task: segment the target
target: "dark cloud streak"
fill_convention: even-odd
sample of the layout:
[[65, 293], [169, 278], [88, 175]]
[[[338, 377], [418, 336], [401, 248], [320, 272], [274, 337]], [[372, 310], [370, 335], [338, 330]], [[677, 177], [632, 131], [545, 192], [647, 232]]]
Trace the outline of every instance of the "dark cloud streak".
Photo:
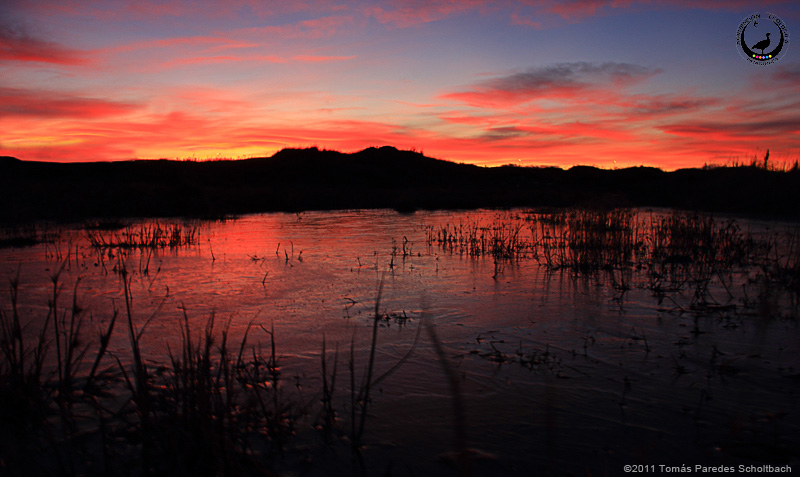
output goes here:
[[22, 22], [12, 17], [11, 13], [0, 11], [0, 62], [9, 61], [36, 62], [65, 65], [79, 65], [89, 63], [83, 52], [61, 46], [57, 43], [41, 39], [31, 34]]
[[717, 122], [708, 121], [704, 122], [690, 122], [678, 124], [671, 124], [660, 127], [665, 132], [678, 135], [690, 135], [688, 136], [711, 134], [724, 134], [736, 137], [748, 136], [757, 137], [770, 137], [776, 134], [792, 133], [796, 133], [800, 132], [800, 116], [795, 116], [777, 120], [755, 121], [746, 121], [733, 123]]
[[493, 79], [473, 85], [466, 91], [444, 94], [443, 98], [459, 100], [474, 106], [491, 105], [499, 103], [522, 103], [538, 99], [567, 98], [598, 89], [613, 87], [618, 88], [637, 83], [661, 72], [659, 68], [653, 68], [635, 64], [610, 62], [602, 63], [576, 62], [572, 63], [562, 63], [531, 69], [527, 71]]

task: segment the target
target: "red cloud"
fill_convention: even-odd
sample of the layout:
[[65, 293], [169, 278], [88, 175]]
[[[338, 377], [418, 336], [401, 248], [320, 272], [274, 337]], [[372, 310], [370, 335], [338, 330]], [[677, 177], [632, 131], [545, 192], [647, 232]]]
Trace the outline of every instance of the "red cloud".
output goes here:
[[10, 61], [39, 62], [66, 65], [80, 65], [89, 62], [80, 51], [63, 47], [55, 43], [41, 40], [13, 31], [9, 28], [0, 26], [0, 61]]
[[93, 119], [126, 114], [138, 109], [140, 105], [122, 102], [78, 96], [72, 96], [65, 94], [42, 90], [30, 90], [15, 88], [0, 88], [0, 112], [4, 116], [61, 117], [67, 117], [73, 119]]

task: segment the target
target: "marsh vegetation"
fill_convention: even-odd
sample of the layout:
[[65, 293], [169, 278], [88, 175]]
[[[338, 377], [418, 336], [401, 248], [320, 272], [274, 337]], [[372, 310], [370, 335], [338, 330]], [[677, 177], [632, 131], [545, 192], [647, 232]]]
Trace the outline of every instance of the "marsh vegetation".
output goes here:
[[0, 249], [8, 291], [0, 297], [0, 469], [12, 475], [231, 475], [292, 472], [307, 475], [415, 475], [435, 473], [498, 473], [528, 475], [532, 466], [549, 475], [618, 473], [623, 464], [650, 461], [706, 463], [791, 463], [800, 458], [794, 445], [800, 423], [792, 411], [799, 390], [800, 353], [797, 349], [800, 282], [800, 232], [795, 224], [746, 220], [691, 213], [626, 209], [554, 209], [401, 214], [391, 211], [349, 211], [245, 216], [230, 221], [138, 221], [58, 227], [39, 225], [33, 235], [49, 239]]

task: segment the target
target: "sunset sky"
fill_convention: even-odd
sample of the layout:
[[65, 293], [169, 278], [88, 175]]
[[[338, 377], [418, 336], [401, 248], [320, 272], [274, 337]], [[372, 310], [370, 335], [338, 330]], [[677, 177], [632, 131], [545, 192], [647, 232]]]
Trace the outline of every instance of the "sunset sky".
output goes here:
[[[774, 13], [784, 21], [791, 36], [800, 35], [800, 2], [579, 0], [568, 2], [533, 0], [515, 2], [445, 1], [280, 2], [251, 0], [213, 1], [172, 1], [2, 0], [0, 7], [0, 153], [27, 160], [66, 161], [124, 160], [138, 158], [238, 158], [271, 155], [282, 148], [315, 146], [348, 152], [384, 145], [420, 150], [429, 156], [465, 163], [618, 167], [649, 164], [667, 169], [751, 161], [769, 149], [773, 162], [800, 160], [800, 45], [790, 44], [780, 62], [765, 66], [751, 65], [736, 49], [738, 24], [753, 12]], [[753, 30], [756, 43], [762, 30]]]

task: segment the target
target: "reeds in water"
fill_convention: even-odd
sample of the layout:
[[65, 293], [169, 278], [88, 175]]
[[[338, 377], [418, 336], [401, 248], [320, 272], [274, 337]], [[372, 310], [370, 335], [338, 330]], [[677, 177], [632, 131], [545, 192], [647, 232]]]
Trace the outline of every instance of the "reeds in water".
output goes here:
[[602, 210], [570, 209], [532, 217], [532, 227], [537, 227], [539, 239], [534, 245], [537, 250], [535, 257], [551, 271], [566, 269], [578, 273], [592, 273], [602, 270], [616, 270], [631, 266], [643, 251], [644, 245], [634, 211], [623, 209]]
[[198, 244], [198, 226], [177, 223], [165, 224], [155, 221], [147, 224], [142, 224], [137, 227], [130, 225], [120, 230], [113, 229], [109, 230], [101, 228], [86, 228], [87, 237], [91, 246], [100, 249], [155, 249], [183, 247]]
[[[89, 245], [99, 253], [98, 261], [104, 264], [106, 256], [110, 259], [136, 251], [140, 252], [138, 269], [141, 274], [148, 275], [150, 270], [150, 264], [154, 254], [158, 250], [167, 248], [172, 249], [197, 245], [199, 238], [199, 228], [194, 225], [176, 223], [165, 224], [156, 221], [136, 226], [129, 225], [122, 228], [89, 227], [85, 229]], [[122, 268], [118, 266], [115, 271], [119, 272]]]
[[[744, 306], [749, 307], [775, 299], [777, 289], [797, 312], [799, 277], [800, 235], [797, 231], [760, 237], [744, 230], [736, 220], [678, 211], [647, 214], [630, 209], [563, 209], [499, 217], [489, 224], [469, 223], [428, 226], [426, 230], [428, 246], [436, 245], [450, 253], [475, 257], [493, 257], [495, 264], [493, 279], [503, 272], [502, 264], [510, 260], [534, 259], [549, 272], [569, 272], [575, 277], [606, 273], [610, 283], [619, 294], [615, 299], [620, 302], [625, 293], [635, 287], [648, 289], [660, 301], [671, 295], [688, 293], [690, 299], [683, 305], [676, 305], [679, 311], [713, 312], [734, 310], [737, 289], [745, 288]], [[749, 295], [746, 288], [756, 283], [760, 289]]]
[[488, 256], [497, 259], [504, 259], [509, 260], [521, 258], [530, 247], [532, 242], [522, 239], [523, 224], [498, 221], [489, 225], [483, 225], [475, 223], [463, 224], [447, 224], [436, 227], [430, 226], [426, 228], [427, 242], [429, 246], [435, 244], [448, 251], [474, 257]]
[[[0, 310], [0, 424], [0, 473], [11, 472], [37, 473], [37, 469], [52, 473], [71, 474], [79, 473], [79, 462], [86, 454], [73, 451], [72, 440], [81, 433], [78, 408], [90, 401], [97, 389], [94, 385], [98, 366], [107, 352], [107, 343], [116, 317], [116, 313], [106, 333], [101, 333], [100, 345], [96, 347], [85, 336], [86, 311], [78, 303], [79, 280], [75, 281], [72, 300], [68, 307], [59, 306], [63, 287], [61, 276], [65, 268], [63, 263], [51, 277], [52, 294], [49, 298], [46, 316], [40, 322], [21, 315], [18, 305], [20, 288], [19, 273], [10, 282], [11, 311]], [[88, 375], [82, 373], [84, 359], [90, 354], [95, 354], [94, 363]], [[31, 462], [35, 462], [38, 467], [31, 468]]]
[[[180, 326], [180, 343], [170, 351], [167, 365], [155, 365], [143, 355], [141, 341], [156, 312], [141, 324], [134, 311], [129, 272], [123, 269], [120, 274], [123, 285], [129, 357], [107, 351], [118, 316], [116, 312], [95, 340], [87, 330], [85, 312], [78, 302], [79, 280], [74, 284], [72, 302], [65, 307], [60, 303], [63, 290], [61, 269], [51, 277], [53, 288], [47, 315], [34, 330], [29, 317], [20, 316], [18, 305], [20, 287], [18, 275], [10, 281], [10, 310], [0, 309], [0, 463], [0, 473], [20, 474], [108, 475], [122, 472], [164, 475], [237, 475], [269, 472], [295, 432], [295, 424], [304, 411], [295, 400], [284, 399], [274, 331], [261, 327], [269, 339], [268, 351], [248, 344], [253, 326], [251, 322], [237, 346], [230, 346], [230, 321], [219, 331], [213, 313], [198, 335], [192, 328], [186, 311]], [[109, 355], [117, 364], [110, 367]]]

